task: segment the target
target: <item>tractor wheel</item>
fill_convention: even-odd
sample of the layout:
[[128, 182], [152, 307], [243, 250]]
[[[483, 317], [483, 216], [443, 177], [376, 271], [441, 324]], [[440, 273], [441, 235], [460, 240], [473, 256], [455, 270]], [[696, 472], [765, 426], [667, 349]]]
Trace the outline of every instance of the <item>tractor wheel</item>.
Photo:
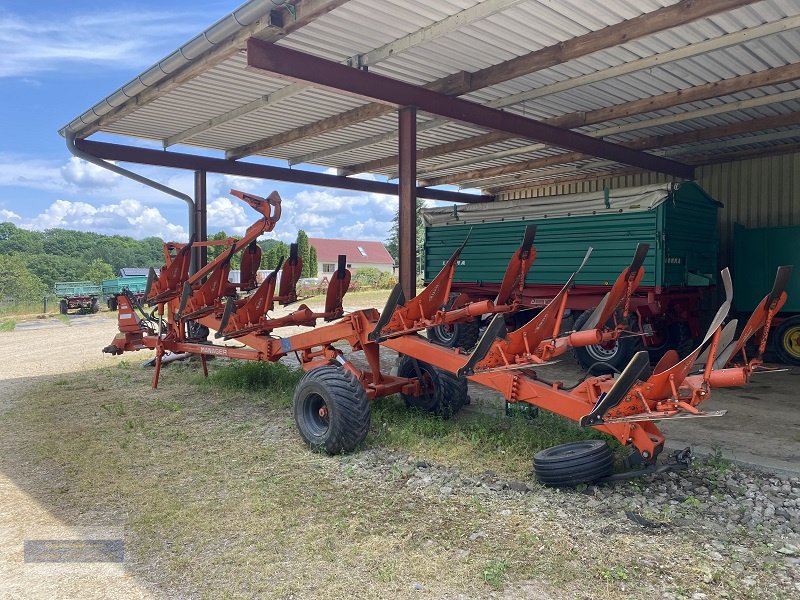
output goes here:
[[401, 395], [407, 406], [419, 408], [446, 419], [456, 414], [467, 402], [467, 381], [439, 368], [401, 354], [398, 364], [397, 377], [413, 378], [421, 376], [424, 391], [419, 396]]
[[451, 348], [459, 347], [466, 350], [473, 349], [479, 339], [480, 331], [479, 320], [474, 320], [468, 322], [437, 326], [427, 330], [428, 339], [438, 345]]
[[[592, 369], [593, 374], [621, 372], [637, 352], [644, 347], [640, 336], [632, 335], [620, 337], [616, 340], [607, 343], [581, 347], [577, 347], [573, 350], [575, 357], [584, 369]], [[592, 310], [586, 310], [575, 320], [574, 329], [579, 330], [592, 314]], [[613, 327], [613, 322], [608, 324]]]
[[341, 368], [332, 366], [324, 366], [311, 370], [305, 374], [296, 388], [294, 396], [294, 419], [300, 434], [307, 445], [313, 449], [335, 454], [352, 451], [366, 438], [370, 424], [370, 407], [365, 389], [353, 374]]
[[68, 311], [68, 304], [66, 300], [62, 298], [59, 303], [59, 310], [60, 314], [66, 315]]
[[793, 365], [800, 365], [800, 314], [784, 320], [776, 329], [773, 335], [775, 351], [782, 362]]
[[542, 450], [534, 455], [533, 464], [536, 477], [544, 485], [555, 487], [571, 487], [584, 483], [591, 483], [608, 476], [613, 472], [613, 456], [611, 450], [605, 441], [599, 440], [586, 440], [584, 441], [566, 443]]

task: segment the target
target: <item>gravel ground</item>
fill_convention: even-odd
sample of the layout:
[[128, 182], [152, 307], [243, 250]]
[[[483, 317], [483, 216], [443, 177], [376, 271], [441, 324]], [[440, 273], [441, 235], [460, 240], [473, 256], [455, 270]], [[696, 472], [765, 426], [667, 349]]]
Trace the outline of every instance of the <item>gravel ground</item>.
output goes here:
[[[785, 598], [800, 597], [800, 478], [770, 475], [744, 470], [732, 464], [716, 461], [696, 463], [688, 470], [661, 474], [618, 483], [587, 486], [580, 490], [561, 490], [542, 487], [532, 481], [506, 481], [488, 471], [477, 477], [396, 452], [373, 448], [341, 459], [341, 467], [349, 477], [358, 476], [375, 481], [404, 480], [408, 491], [425, 496], [478, 496], [482, 502], [496, 503], [510, 513], [519, 510], [555, 510], [558, 516], [569, 519], [577, 534], [602, 543], [603, 536], [623, 533], [697, 539], [704, 550], [704, 557], [740, 581], [743, 591], [742, 597]], [[710, 597], [702, 592], [682, 594], [671, 591], [672, 582], [666, 577], [661, 583], [662, 598], [691, 598], [695, 600]], [[710, 569], [700, 575], [704, 583], [711, 583], [718, 575]], [[485, 532], [475, 531], [472, 540], [486, 536]], [[688, 567], [698, 557], [686, 557]]]

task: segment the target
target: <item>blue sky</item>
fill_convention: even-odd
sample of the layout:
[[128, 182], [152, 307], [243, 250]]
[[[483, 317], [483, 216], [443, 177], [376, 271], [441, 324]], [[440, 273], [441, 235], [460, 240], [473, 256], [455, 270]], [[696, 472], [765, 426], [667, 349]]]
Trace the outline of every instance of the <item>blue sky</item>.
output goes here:
[[[4, 0], [0, 7], [0, 111], [3, 134], [0, 138], [0, 220], [31, 229], [59, 227], [141, 237], [153, 235], [172, 240], [186, 239], [186, 206], [181, 202], [72, 157], [57, 132], [59, 128], [242, 3], [211, 0], [189, 0], [118, 2]], [[277, 188], [284, 201], [283, 218], [271, 236], [291, 241], [300, 227], [313, 237], [385, 240], [396, 205], [396, 197], [210, 175], [209, 180], [209, 230], [240, 234], [258, 216], [242, 202], [226, 195], [231, 187], [265, 195]], [[132, 169], [192, 195], [192, 173], [134, 165]]]

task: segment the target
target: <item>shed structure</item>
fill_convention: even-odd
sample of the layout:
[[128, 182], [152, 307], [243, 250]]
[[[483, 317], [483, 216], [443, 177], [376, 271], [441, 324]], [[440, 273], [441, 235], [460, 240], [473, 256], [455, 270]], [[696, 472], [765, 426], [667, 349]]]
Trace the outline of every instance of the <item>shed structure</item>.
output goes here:
[[[211, 171], [400, 195], [400, 278], [409, 295], [414, 279], [414, 196], [460, 204], [526, 198], [696, 178], [706, 190], [725, 205], [720, 214], [724, 260], [734, 220], [752, 227], [769, 223], [800, 225], [800, 205], [795, 196], [800, 157], [800, 0], [612, 0], [586, 3], [569, 0], [250, 0], [116, 91], [79, 114], [61, 130], [72, 150], [86, 157], [190, 169], [196, 171], [196, 231], [203, 237], [205, 173]], [[143, 148], [98, 134], [160, 142], [167, 152]], [[366, 171], [398, 180], [398, 185], [349, 177]], [[310, 164], [335, 170], [335, 176], [294, 167]], [[186, 147], [217, 151], [219, 158], [191, 154]], [[287, 168], [263, 165], [260, 156], [285, 161]], [[445, 185], [479, 190], [479, 195], [440, 189]]]

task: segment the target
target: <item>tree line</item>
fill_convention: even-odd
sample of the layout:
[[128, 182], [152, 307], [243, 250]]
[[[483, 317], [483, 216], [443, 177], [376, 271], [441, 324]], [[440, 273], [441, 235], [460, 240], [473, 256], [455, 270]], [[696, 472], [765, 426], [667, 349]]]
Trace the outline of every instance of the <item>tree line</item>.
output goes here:
[[[159, 267], [164, 264], [163, 241], [155, 236], [139, 240], [126, 236], [110, 235], [63, 229], [50, 229], [42, 231], [33, 231], [20, 228], [11, 223], [0, 223], [0, 301], [8, 300], [22, 302], [35, 301], [52, 292], [55, 283], [66, 281], [99, 281], [116, 277], [122, 267]], [[258, 242], [262, 249], [262, 269], [275, 268], [280, 256], [288, 257], [289, 246], [275, 239]], [[309, 246], [307, 234], [301, 230], [297, 239], [300, 255], [304, 262], [303, 277], [314, 277], [317, 273], [316, 249]], [[222, 251], [222, 247], [210, 247], [208, 254], [210, 261]], [[221, 240], [230, 237], [223, 231], [208, 238]], [[240, 252], [232, 261], [232, 268], [239, 268]]]

